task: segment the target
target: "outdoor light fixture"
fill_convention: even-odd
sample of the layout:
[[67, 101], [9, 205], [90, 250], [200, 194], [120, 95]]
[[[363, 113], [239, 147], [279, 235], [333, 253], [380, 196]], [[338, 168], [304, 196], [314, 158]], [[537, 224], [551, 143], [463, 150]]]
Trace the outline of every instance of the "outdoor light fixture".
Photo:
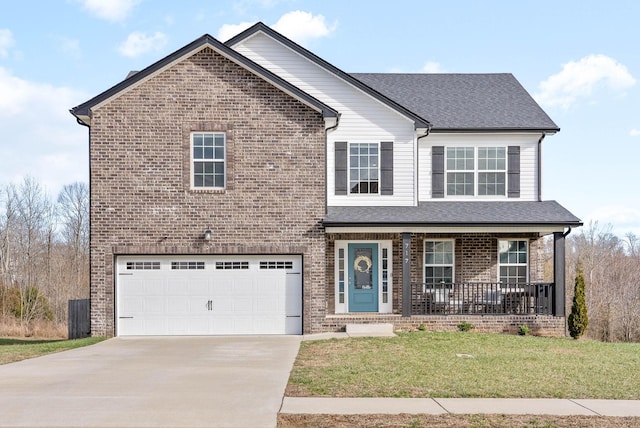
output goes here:
[[210, 228], [207, 228], [204, 232], [204, 240], [206, 241], [210, 241], [212, 237], [212, 232]]

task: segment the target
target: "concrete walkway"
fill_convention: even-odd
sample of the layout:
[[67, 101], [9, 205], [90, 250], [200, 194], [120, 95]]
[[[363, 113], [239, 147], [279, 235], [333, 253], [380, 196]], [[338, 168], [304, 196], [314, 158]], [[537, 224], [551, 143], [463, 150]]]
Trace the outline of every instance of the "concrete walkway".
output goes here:
[[[284, 397], [280, 413], [297, 414], [398, 414], [402, 413], [415, 414], [463, 414], [564, 415], [617, 416], [621, 417], [628, 416], [640, 417], [640, 400], [609, 400], [575, 399], [463, 398], [343, 398], [319, 397]], [[352, 332], [311, 334], [303, 336], [303, 340], [321, 340], [368, 336], [391, 337], [396, 334], [374, 330], [366, 331], [356, 330]]]
[[436, 398], [432, 399], [412, 398], [336, 398], [314, 397], [285, 397], [280, 413], [291, 414], [399, 414], [403, 413], [414, 414], [464, 414], [555, 415], [567, 416], [572, 415], [603, 416], [633, 416], [640, 417], [640, 401], [636, 400], [543, 399], [502, 399], [480, 398]]

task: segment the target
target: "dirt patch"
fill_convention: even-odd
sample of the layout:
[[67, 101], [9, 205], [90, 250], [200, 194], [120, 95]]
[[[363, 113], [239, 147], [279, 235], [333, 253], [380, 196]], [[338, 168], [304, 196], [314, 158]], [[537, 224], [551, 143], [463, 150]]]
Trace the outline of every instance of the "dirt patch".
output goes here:
[[295, 427], [308, 428], [324, 427], [339, 428], [388, 428], [403, 427], [420, 428], [424, 427], [447, 428], [455, 427], [466, 428], [625, 428], [635, 428], [640, 426], [640, 417], [628, 417], [570, 416], [497, 415], [411, 415], [407, 414], [391, 415], [319, 415], [297, 414], [279, 414], [277, 428], [291, 428]]

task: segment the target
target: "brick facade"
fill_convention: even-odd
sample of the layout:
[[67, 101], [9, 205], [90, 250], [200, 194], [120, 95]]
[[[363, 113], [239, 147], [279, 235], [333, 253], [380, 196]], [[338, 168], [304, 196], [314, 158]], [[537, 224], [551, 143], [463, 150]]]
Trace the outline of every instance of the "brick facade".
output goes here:
[[[93, 109], [90, 150], [91, 172], [91, 325], [94, 337], [116, 335], [114, 321], [114, 260], [118, 254], [303, 254], [304, 296], [303, 310], [305, 331], [324, 320], [325, 303], [324, 238], [321, 223], [325, 207], [324, 122], [322, 115], [206, 47], [192, 56], [174, 64], [115, 98]], [[190, 191], [190, 132], [197, 131], [225, 131], [227, 143], [227, 185], [224, 191]], [[213, 240], [206, 242], [201, 237], [207, 227], [213, 230]]]

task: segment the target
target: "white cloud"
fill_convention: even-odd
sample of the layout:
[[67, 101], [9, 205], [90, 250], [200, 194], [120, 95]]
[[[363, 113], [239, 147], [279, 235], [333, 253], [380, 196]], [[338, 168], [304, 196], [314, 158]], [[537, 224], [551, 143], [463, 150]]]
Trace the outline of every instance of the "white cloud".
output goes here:
[[0, 29], [0, 58], [8, 57], [8, 52], [9, 48], [13, 46], [14, 42], [12, 32], [8, 29]]
[[[315, 16], [310, 13], [301, 11], [293, 11], [282, 15], [276, 23], [270, 26], [275, 30], [298, 43], [302, 44], [312, 39], [328, 36], [338, 25], [335, 23], [330, 26], [326, 24], [324, 16], [320, 15]], [[224, 24], [219, 30], [216, 38], [221, 41], [226, 41], [255, 24], [255, 22], [242, 22], [238, 24]]]
[[324, 15], [313, 15], [307, 12], [297, 10], [285, 14], [271, 27], [285, 36], [299, 43], [303, 43], [309, 40], [327, 36], [336, 29], [338, 23], [333, 23], [330, 27], [326, 24]]
[[629, 232], [640, 233], [640, 208], [636, 207], [619, 205], [606, 205], [598, 208], [589, 214], [587, 220], [583, 223], [587, 224], [596, 221], [600, 224], [611, 224], [613, 227], [615, 235], [622, 236]]
[[441, 73], [445, 72], [445, 71], [441, 64], [437, 62], [429, 61], [427, 61], [424, 65], [422, 69], [422, 72], [427, 73]]
[[254, 22], [244, 22], [237, 24], [225, 24], [220, 28], [216, 37], [220, 41], [224, 42], [235, 36], [250, 27], [256, 23]]
[[566, 109], [579, 100], [590, 97], [596, 88], [603, 87], [611, 91], [620, 93], [635, 85], [636, 81], [624, 65], [611, 58], [604, 55], [589, 55], [577, 61], [573, 61], [565, 64], [560, 72], [551, 76], [539, 84], [540, 92], [534, 96], [539, 103], [548, 106], [560, 106]]
[[630, 132], [630, 136], [634, 137], [639, 136], [640, 136], [640, 130], [633, 128]]
[[99, 18], [114, 22], [122, 21], [126, 19], [132, 10], [142, 0], [80, 0], [86, 10], [93, 15]]
[[33, 176], [55, 196], [64, 184], [88, 180], [88, 152], [87, 129], [78, 125], [68, 111], [73, 106], [89, 98], [86, 94], [78, 92], [66, 87], [56, 87], [49, 84], [29, 81], [16, 76], [6, 69], [0, 66], [0, 91], [3, 95], [0, 99], [0, 128], [4, 134], [0, 146], [0, 184], [17, 183], [27, 176]]
[[164, 33], [157, 32], [152, 35], [148, 35], [143, 32], [136, 31], [130, 34], [125, 41], [119, 46], [118, 51], [123, 55], [129, 57], [136, 57], [152, 51], [159, 51], [167, 44], [168, 38]]

